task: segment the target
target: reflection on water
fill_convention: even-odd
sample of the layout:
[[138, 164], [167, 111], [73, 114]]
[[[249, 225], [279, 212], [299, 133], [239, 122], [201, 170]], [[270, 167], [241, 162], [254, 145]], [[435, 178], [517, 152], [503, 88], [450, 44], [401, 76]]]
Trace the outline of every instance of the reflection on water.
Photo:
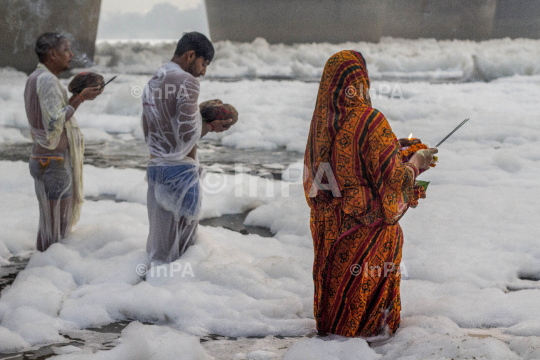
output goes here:
[[[245, 168], [250, 169], [253, 175], [271, 173], [274, 179], [281, 179], [281, 173], [289, 164], [303, 160], [303, 154], [288, 151], [284, 148], [273, 150], [249, 149], [237, 149], [223, 146], [217, 141], [203, 140], [198, 143], [198, 154], [200, 163], [206, 166], [217, 164], [225, 173], [234, 174], [235, 164], [240, 164]], [[146, 170], [149, 154], [146, 144], [141, 140], [114, 140], [116, 141], [87, 143], [85, 147], [85, 156], [84, 163], [102, 168], [112, 167], [119, 168], [133, 168]], [[0, 144], [0, 160], [17, 161], [27, 162], [31, 152], [32, 143], [18, 143], [16, 144]]]
[[16, 275], [26, 267], [30, 258], [29, 256], [25, 257], [12, 257], [9, 259], [10, 263], [6, 265], [0, 266], [0, 291], [9, 286], [14, 282]]

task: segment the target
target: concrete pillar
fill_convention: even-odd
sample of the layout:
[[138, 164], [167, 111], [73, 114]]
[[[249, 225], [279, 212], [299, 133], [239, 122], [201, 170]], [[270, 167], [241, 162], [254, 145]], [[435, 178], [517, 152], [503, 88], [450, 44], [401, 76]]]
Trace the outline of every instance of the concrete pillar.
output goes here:
[[386, 2], [382, 0], [266, 0], [206, 0], [206, 5], [211, 37], [213, 41], [226, 40], [245, 42], [251, 42], [257, 37], [262, 37], [271, 43], [284, 43], [329, 42], [336, 43], [348, 41], [379, 41], [383, 24], [381, 20], [386, 7]]
[[[212, 40], [252, 41], [256, 37], [263, 37], [271, 43], [326, 42], [336, 43], [350, 41], [378, 41], [381, 36], [389, 36], [407, 38], [463, 39], [480, 40], [488, 39], [492, 36], [497, 0], [271, 0], [206, 0], [207, 12]], [[507, 0], [511, 1], [527, 1], [525, 0]]]
[[28, 73], [34, 70], [38, 62], [34, 49], [35, 42], [38, 36], [45, 32], [62, 32], [69, 36], [76, 58], [72, 66], [83, 66], [93, 60], [101, 0], [0, 0], [0, 67], [10, 66]]
[[495, 38], [502, 38], [506, 37], [517, 38], [521, 37], [526, 38], [540, 39], [540, 0], [498, 0], [493, 36]]
[[387, 25], [383, 31], [384, 35], [389, 36], [407, 38], [465, 39], [476, 40], [483, 40], [491, 38], [493, 30], [494, 20], [497, 4], [496, 0], [389, 0], [385, 20]]

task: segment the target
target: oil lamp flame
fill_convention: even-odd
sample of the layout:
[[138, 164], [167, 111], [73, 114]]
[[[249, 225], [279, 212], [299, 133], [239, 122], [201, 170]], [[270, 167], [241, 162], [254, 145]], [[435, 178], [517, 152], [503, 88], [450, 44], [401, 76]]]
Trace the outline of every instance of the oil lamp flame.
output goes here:
[[411, 133], [408, 138], [408, 140], [411, 140], [413, 138], [413, 134]]

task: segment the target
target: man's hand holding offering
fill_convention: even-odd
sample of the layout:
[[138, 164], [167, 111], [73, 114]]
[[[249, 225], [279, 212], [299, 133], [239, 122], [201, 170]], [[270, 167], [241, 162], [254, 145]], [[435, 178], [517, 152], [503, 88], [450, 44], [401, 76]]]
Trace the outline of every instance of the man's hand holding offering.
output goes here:
[[101, 86], [98, 86], [94, 87], [90, 87], [83, 89], [79, 95], [85, 100], [93, 100], [103, 92], [103, 88], [99, 87]]

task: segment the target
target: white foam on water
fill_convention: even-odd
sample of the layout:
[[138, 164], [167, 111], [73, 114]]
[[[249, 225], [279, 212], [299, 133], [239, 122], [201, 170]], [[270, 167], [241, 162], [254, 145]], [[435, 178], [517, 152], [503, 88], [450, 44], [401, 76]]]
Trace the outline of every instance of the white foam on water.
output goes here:
[[[373, 73], [387, 71], [438, 70], [437, 54], [445, 53], [445, 69], [465, 69], [462, 54], [474, 48], [484, 71], [497, 81], [449, 84], [374, 82], [373, 104], [387, 116], [395, 133], [401, 138], [410, 134], [434, 145], [466, 117], [472, 119], [439, 148], [439, 165], [420, 177], [431, 182], [425, 199], [400, 222], [405, 235], [403, 254], [404, 273], [401, 289], [403, 323], [394, 337], [367, 348], [363, 339], [300, 340], [284, 357], [296, 360], [306, 354], [335, 354], [336, 359], [353, 359], [352, 350], [374, 359], [460, 358], [527, 359], [537, 358], [540, 335], [539, 285], [540, 257], [537, 232], [540, 162], [538, 143], [540, 139], [539, 106], [540, 78], [530, 66], [521, 51], [534, 51], [537, 41], [499, 40], [482, 43], [420, 41], [415, 45], [421, 61], [394, 63], [388, 51], [405, 52], [415, 42], [388, 40], [387, 48]], [[244, 235], [221, 228], [200, 227], [199, 240], [173, 267], [176, 276], [157, 276], [159, 269], [148, 262], [145, 247], [148, 228], [144, 174], [143, 170], [85, 167], [85, 190], [87, 197], [105, 194], [123, 202], [105, 200], [85, 202], [81, 221], [70, 236], [44, 253], [34, 253], [28, 266], [0, 296], [0, 352], [17, 351], [54, 342], [66, 341], [61, 332], [127, 319], [160, 324], [160, 330], [133, 325], [133, 335], [123, 334], [126, 344], [139, 342], [141, 355], [155, 346], [136, 337], [139, 333], [150, 339], [163, 338], [161, 345], [176, 357], [172, 344], [183, 340], [196, 359], [201, 354], [191, 337], [211, 333], [233, 336], [304, 335], [314, 332], [312, 268], [313, 253], [308, 211], [298, 174], [304, 166], [293, 163], [280, 182], [242, 174], [217, 176], [205, 185], [203, 217], [251, 211], [245, 224], [269, 227], [276, 236], [272, 238]], [[230, 131], [208, 136], [237, 148], [304, 150], [317, 91], [317, 83], [242, 80], [228, 83], [202, 80], [201, 100], [218, 98], [237, 107], [241, 119]], [[0, 161], [0, 193], [4, 205], [0, 209], [0, 256], [4, 263], [11, 256], [34, 252], [38, 218], [37, 204], [27, 163]], [[133, 86], [143, 86], [149, 76], [123, 74], [94, 102], [85, 102], [75, 114], [91, 142], [105, 140], [112, 134], [122, 133], [131, 138], [140, 136], [137, 102], [128, 97]], [[22, 93], [27, 75], [2, 68], [0, 88], [0, 136], [6, 143], [28, 141]], [[331, 45], [317, 44], [310, 56], [309, 45], [277, 48], [281, 51], [302, 53], [314, 68], [323, 66]], [[117, 346], [117, 352], [61, 354], [66, 357], [126, 358], [130, 348]], [[252, 44], [222, 44], [223, 49], [230, 46], [233, 59], [241, 46], [264, 53], [269, 47], [260, 41]], [[283, 353], [270, 347], [239, 356], [269, 356]], [[142, 281], [136, 270], [141, 263], [155, 273]], [[365, 53], [370, 65], [377, 56]], [[508, 59], [497, 58], [496, 48]], [[397, 97], [388, 96], [397, 87]], [[317, 53], [326, 46], [324, 56]]]
[[[221, 41], [214, 44], [216, 51], [215, 57], [208, 69], [207, 76], [222, 78], [268, 77], [281, 77], [291, 79], [320, 79], [325, 63], [330, 56], [342, 50], [355, 50], [361, 52], [366, 59], [370, 73], [373, 78], [389, 77], [407, 79], [442, 80], [446, 79], [461, 80], [489, 80], [515, 75], [540, 75], [540, 66], [537, 61], [540, 47], [540, 40], [522, 39], [497, 39], [478, 42], [463, 40], [448, 40], [422, 39], [414, 40], [384, 37], [378, 43], [358, 42], [351, 42], [339, 44], [319, 43], [286, 45], [282, 44], [269, 44], [266, 40], [259, 38], [250, 43], [239, 43], [227, 41]], [[162, 63], [171, 59], [176, 46], [176, 40], [165, 41], [107, 41], [103, 40], [97, 43], [95, 70], [137, 74], [151, 74]]]
[[[461, 141], [485, 144], [502, 150], [494, 161], [508, 172], [518, 172], [525, 164], [511, 154], [503, 154], [510, 149], [532, 149], [530, 145], [540, 138], [536, 120], [540, 93], [540, 76], [514, 76], [487, 83], [481, 82], [442, 84], [432, 84], [425, 82], [398, 83], [383, 81], [373, 81], [371, 94], [373, 106], [381, 111], [390, 121], [395, 133], [404, 137], [411, 133], [428, 143], [435, 144], [465, 118], [473, 119], [443, 145], [443, 149], [454, 142]], [[318, 85], [297, 81], [284, 81], [242, 80], [235, 83], [202, 80], [200, 101], [217, 98], [234, 105], [239, 112], [239, 122], [228, 131], [221, 133], [209, 133], [206, 138], [220, 141], [224, 145], [244, 150], [252, 148], [272, 150], [283, 148], [289, 151], [304, 152]], [[124, 75], [107, 87], [104, 93], [94, 101], [85, 102], [75, 114], [84, 135], [88, 129], [88, 141], [110, 141], [110, 135], [124, 134], [142, 140], [140, 121], [141, 104], [140, 99], [131, 95], [131, 88], [144, 86], [147, 76]], [[0, 84], [0, 89], [14, 93], [6, 100], [0, 97], [0, 106], [4, 109], [0, 114], [0, 141], [7, 143], [26, 143], [30, 141], [22, 94], [24, 89], [25, 77], [19, 76]], [[525, 160], [536, 160], [536, 151], [520, 151]], [[61, 80], [67, 85], [68, 80]]]

